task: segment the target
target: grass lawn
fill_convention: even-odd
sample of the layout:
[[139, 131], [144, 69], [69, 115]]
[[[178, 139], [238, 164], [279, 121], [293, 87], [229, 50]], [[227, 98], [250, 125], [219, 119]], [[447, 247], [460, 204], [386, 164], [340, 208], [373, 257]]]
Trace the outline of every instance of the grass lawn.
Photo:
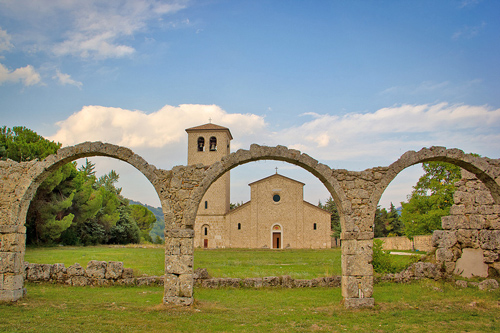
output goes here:
[[[195, 305], [188, 308], [167, 307], [162, 305], [163, 287], [73, 287], [50, 284], [27, 284], [28, 295], [14, 304], [0, 304], [0, 332], [158, 332], [162, 331], [181, 332], [339, 332], [347, 331], [384, 332], [498, 332], [500, 325], [500, 291], [480, 291], [476, 288], [459, 289], [452, 284], [427, 280], [408, 284], [379, 284], [374, 287], [375, 309], [347, 310], [343, 308], [340, 288], [272, 289], [195, 289]], [[288, 274], [295, 278], [308, 278], [340, 274], [340, 250], [230, 250], [195, 250], [195, 267], [206, 267], [212, 276], [242, 277], [284, 275]], [[126, 267], [134, 268], [140, 274], [163, 275], [163, 248], [99, 247], [28, 248], [25, 261], [40, 263], [52, 263], [61, 262], [68, 266], [76, 262], [85, 267], [89, 260], [123, 261]], [[409, 256], [394, 256], [402, 265]]]
[[188, 308], [174, 308], [161, 305], [163, 291], [161, 287], [72, 287], [49, 284], [28, 284], [28, 296], [13, 304], [0, 304], [0, 332], [158, 332], [162, 331], [177, 332], [340, 332], [348, 331], [383, 332], [497, 332], [500, 324], [500, 291], [486, 292], [474, 288], [458, 289], [451, 284], [432, 281], [422, 281], [410, 284], [383, 284], [375, 286], [376, 305], [374, 309], [346, 310], [341, 304], [341, 293], [339, 288], [283, 289], [218, 289], [195, 289], [195, 306]]
[[[194, 257], [195, 268], [207, 268], [212, 277], [231, 277], [236, 278], [290, 275], [294, 278], [301, 279], [307, 279], [325, 276], [341, 275], [341, 249], [307, 250], [259, 250], [237, 249], [224, 249], [210, 250], [196, 249]], [[150, 247], [146, 248], [109, 246], [73, 247], [61, 247], [27, 248], [24, 260], [33, 263], [41, 263], [45, 264], [64, 263], [68, 267], [77, 262], [85, 268], [89, 260], [116, 261], [122, 261], [126, 267], [134, 268], [137, 275], [145, 274], [150, 275], [164, 275], [164, 247]]]

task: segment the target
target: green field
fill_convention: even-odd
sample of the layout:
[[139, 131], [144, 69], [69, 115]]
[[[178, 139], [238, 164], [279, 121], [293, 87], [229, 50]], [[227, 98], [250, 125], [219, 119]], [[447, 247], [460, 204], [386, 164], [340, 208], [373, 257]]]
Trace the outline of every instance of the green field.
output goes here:
[[500, 292], [486, 292], [471, 288], [457, 289], [453, 285], [430, 281], [408, 284], [384, 284], [375, 286], [376, 307], [372, 309], [346, 310], [341, 304], [341, 293], [339, 288], [283, 289], [215, 289], [195, 289], [195, 305], [189, 308], [171, 308], [161, 305], [162, 287], [72, 287], [47, 284], [28, 284], [28, 296], [14, 304], [0, 304], [0, 331], [5, 332], [239, 332], [340, 332], [348, 331], [383, 332], [497, 332], [500, 324]]
[[[480, 291], [476, 288], [458, 289], [453, 283], [426, 280], [409, 284], [382, 283], [374, 286], [375, 309], [347, 310], [343, 308], [340, 288], [316, 288], [294, 289], [269, 288], [259, 289], [195, 289], [195, 305], [188, 308], [169, 307], [162, 305], [163, 287], [72, 287], [47, 283], [27, 284], [28, 296], [15, 303], [0, 305], [0, 332], [198, 332], [342, 332], [346, 331], [383, 332], [497, 332], [500, 324], [500, 291]], [[287, 274], [300, 278], [323, 276], [327, 274], [340, 274], [340, 250], [328, 250], [252, 251], [248, 250], [196, 250], [195, 255], [196, 267], [206, 267], [212, 275], [237, 277], [250, 276], [266, 276]], [[163, 273], [163, 248], [126, 248], [101, 246], [78, 248], [63, 247], [51, 248], [29, 248], [25, 259], [30, 262], [49, 263], [63, 262], [68, 266], [77, 261], [84, 267], [88, 260], [120, 260], [140, 273], [159, 275]], [[401, 256], [397, 260], [408, 260]]]
[[[289, 275], [294, 278], [301, 279], [308, 279], [326, 276], [341, 275], [341, 249], [305, 250], [266, 250], [226, 249], [208, 250], [196, 249], [194, 257], [195, 268], [206, 268], [212, 277], [228, 277], [239, 278]], [[162, 246], [145, 248], [135, 247], [103, 246], [95, 246], [93, 247], [59, 247], [27, 248], [25, 257], [25, 261], [32, 263], [42, 263], [46, 264], [63, 263], [68, 267], [76, 262], [85, 267], [90, 260], [114, 261], [122, 261], [126, 267], [134, 268], [136, 275], [164, 275], [164, 250]], [[411, 261], [410, 256], [393, 256], [394, 259], [402, 268]]]

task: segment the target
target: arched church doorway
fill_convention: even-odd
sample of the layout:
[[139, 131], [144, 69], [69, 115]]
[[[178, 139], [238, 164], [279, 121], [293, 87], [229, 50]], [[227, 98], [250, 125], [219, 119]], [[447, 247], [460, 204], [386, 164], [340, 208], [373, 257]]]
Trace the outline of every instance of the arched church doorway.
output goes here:
[[281, 249], [282, 247], [283, 242], [282, 237], [282, 228], [280, 225], [276, 224], [274, 225], [273, 225], [271, 233], [272, 233], [272, 248], [275, 249]]

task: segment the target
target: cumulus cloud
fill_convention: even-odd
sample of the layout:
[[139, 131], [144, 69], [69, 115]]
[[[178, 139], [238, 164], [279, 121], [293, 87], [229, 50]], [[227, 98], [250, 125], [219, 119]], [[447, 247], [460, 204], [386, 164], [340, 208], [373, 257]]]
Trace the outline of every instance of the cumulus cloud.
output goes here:
[[[147, 23], [153, 20], [161, 20], [164, 16], [178, 11], [186, 7], [186, 1], [180, 0], [167, 1], [157, 0], [119, 0], [115, 1], [99, 0], [82, 1], [78, 0], [37, 0], [35, 5], [32, 0], [5, 0], [0, 2], [0, 8], [7, 11], [24, 23], [32, 32], [31, 36], [41, 43], [47, 44], [44, 48], [50, 48], [53, 53], [60, 56], [69, 55], [85, 58], [94, 58], [99, 59], [124, 57], [134, 53], [135, 49], [127, 43], [131, 41], [136, 33], [146, 30]], [[57, 29], [47, 25], [47, 21], [53, 22]], [[58, 35], [59, 30], [64, 33]]]
[[63, 85], [73, 85], [81, 89], [81, 88], [83, 85], [83, 83], [75, 80], [71, 78], [72, 77], [68, 74], [62, 73], [57, 69], [56, 71], [56, 75], [52, 77], [57, 80]]
[[14, 83], [21, 82], [26, 86], [31, 86], [37, 84], [41, 82], [41, 77], [39, 73], [35, 70], [33, 66], [29, 65], [24, 67], [18, 68], [10, 72], [4, 65], [0, 64], [0, 85], [6, 82], [10, 82]]
[[500, 144], [500, 109], [492, 109], [486, 106], [452, 105], [446, 103], [439, 104], [405, 105], [383, 108], [371, 113], [352, 113], [340, 116], [326, 114], [322, 115], [308, 113], [313, 119], [302, 124], [276, 133], [274, 139], [324, 160], [351, 160], [372, 159], [393, 161], [407, 150], [417, 150], [423, 147], [435, 145], [442, 145], [451, 148], [458, 148], [484, 154], [497, 154], [497, 148]]
[[394, 106], [367, 113], [351, 113], [341, 116], [326, 114], [307, 113], [303, 116], [311, 118], [300, 125], [276, 131], [270, 131], [263, 117], [253, 114], [229, 113], [215, 105], [201, 105], [185, 104], [177, 106], [167, 105], [154, 113], [100, 106], [86, 106], [65, 120], [58, 123], [59, 129], [51, 139], [70, 146], [84, 141], [105, 141], [137, 149], [157, 149], [185, 144], [186, 136], [184, 129], [206, 123], [211, 118], [214, 123], [228, 127], [235, 138], [232, 143], [233, 151], [241, 148], [248, 149], [252, 143], [264, 144], [272, 146], [279, 144], [298, 149], [322, 161], [365, 161], [361, 168], [374, 166], [374, 161], [387, 165], [396, 160], [400, 155], [409, 150], [418, 150], [424, 147], [439, 145], [461, 149], [495, 158], [500, 144], [500, 109], [493, 109], [486, 106], [440, 104], [408, 105]]
[[208, 122], [209, 118], [219, 125], [226, 126], [240, 137], [257, 135], [264, 130], [266, 124], [263, 117], [251, 114], [228, 113], [216, 105], [202, 105], [184, 104], [177, 106], [167, 105], [155, 112], [149, 114], [141, 111], [101, 106], [86, 106], [66, 119], [57, 123], [60, 129], [51, 139], [67, 145], [72, 145], [86, 141], [103, 141], [134, 148], [161, 148], [184, 141], [186, 137], [185, 129]]

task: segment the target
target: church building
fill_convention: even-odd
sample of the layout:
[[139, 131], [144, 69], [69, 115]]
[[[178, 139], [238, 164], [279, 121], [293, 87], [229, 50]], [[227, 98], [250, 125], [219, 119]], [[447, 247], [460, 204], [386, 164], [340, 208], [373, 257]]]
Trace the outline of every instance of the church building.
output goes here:
[[[234, 209], [230, 210], [230, 173], [228, 172], [213, 183], [205, 194], [199, 206], [195, 224], [195, 247], [206, 248], [271, 248], [275, 249], [296, 248], [331, 248], [331, 214], [324, 210], [303, 200], [303, 188], [305, 184], [281, 175], [277, 173], [249, 184], [251, 196], [251, 200]], [[230, 142], [233, 138], [229, 129], [215, 124], [211, 123], [187, 129], [188, 137], [188, 165], [201, 163], [205, 165], [213, 164], [230, 153]]]

